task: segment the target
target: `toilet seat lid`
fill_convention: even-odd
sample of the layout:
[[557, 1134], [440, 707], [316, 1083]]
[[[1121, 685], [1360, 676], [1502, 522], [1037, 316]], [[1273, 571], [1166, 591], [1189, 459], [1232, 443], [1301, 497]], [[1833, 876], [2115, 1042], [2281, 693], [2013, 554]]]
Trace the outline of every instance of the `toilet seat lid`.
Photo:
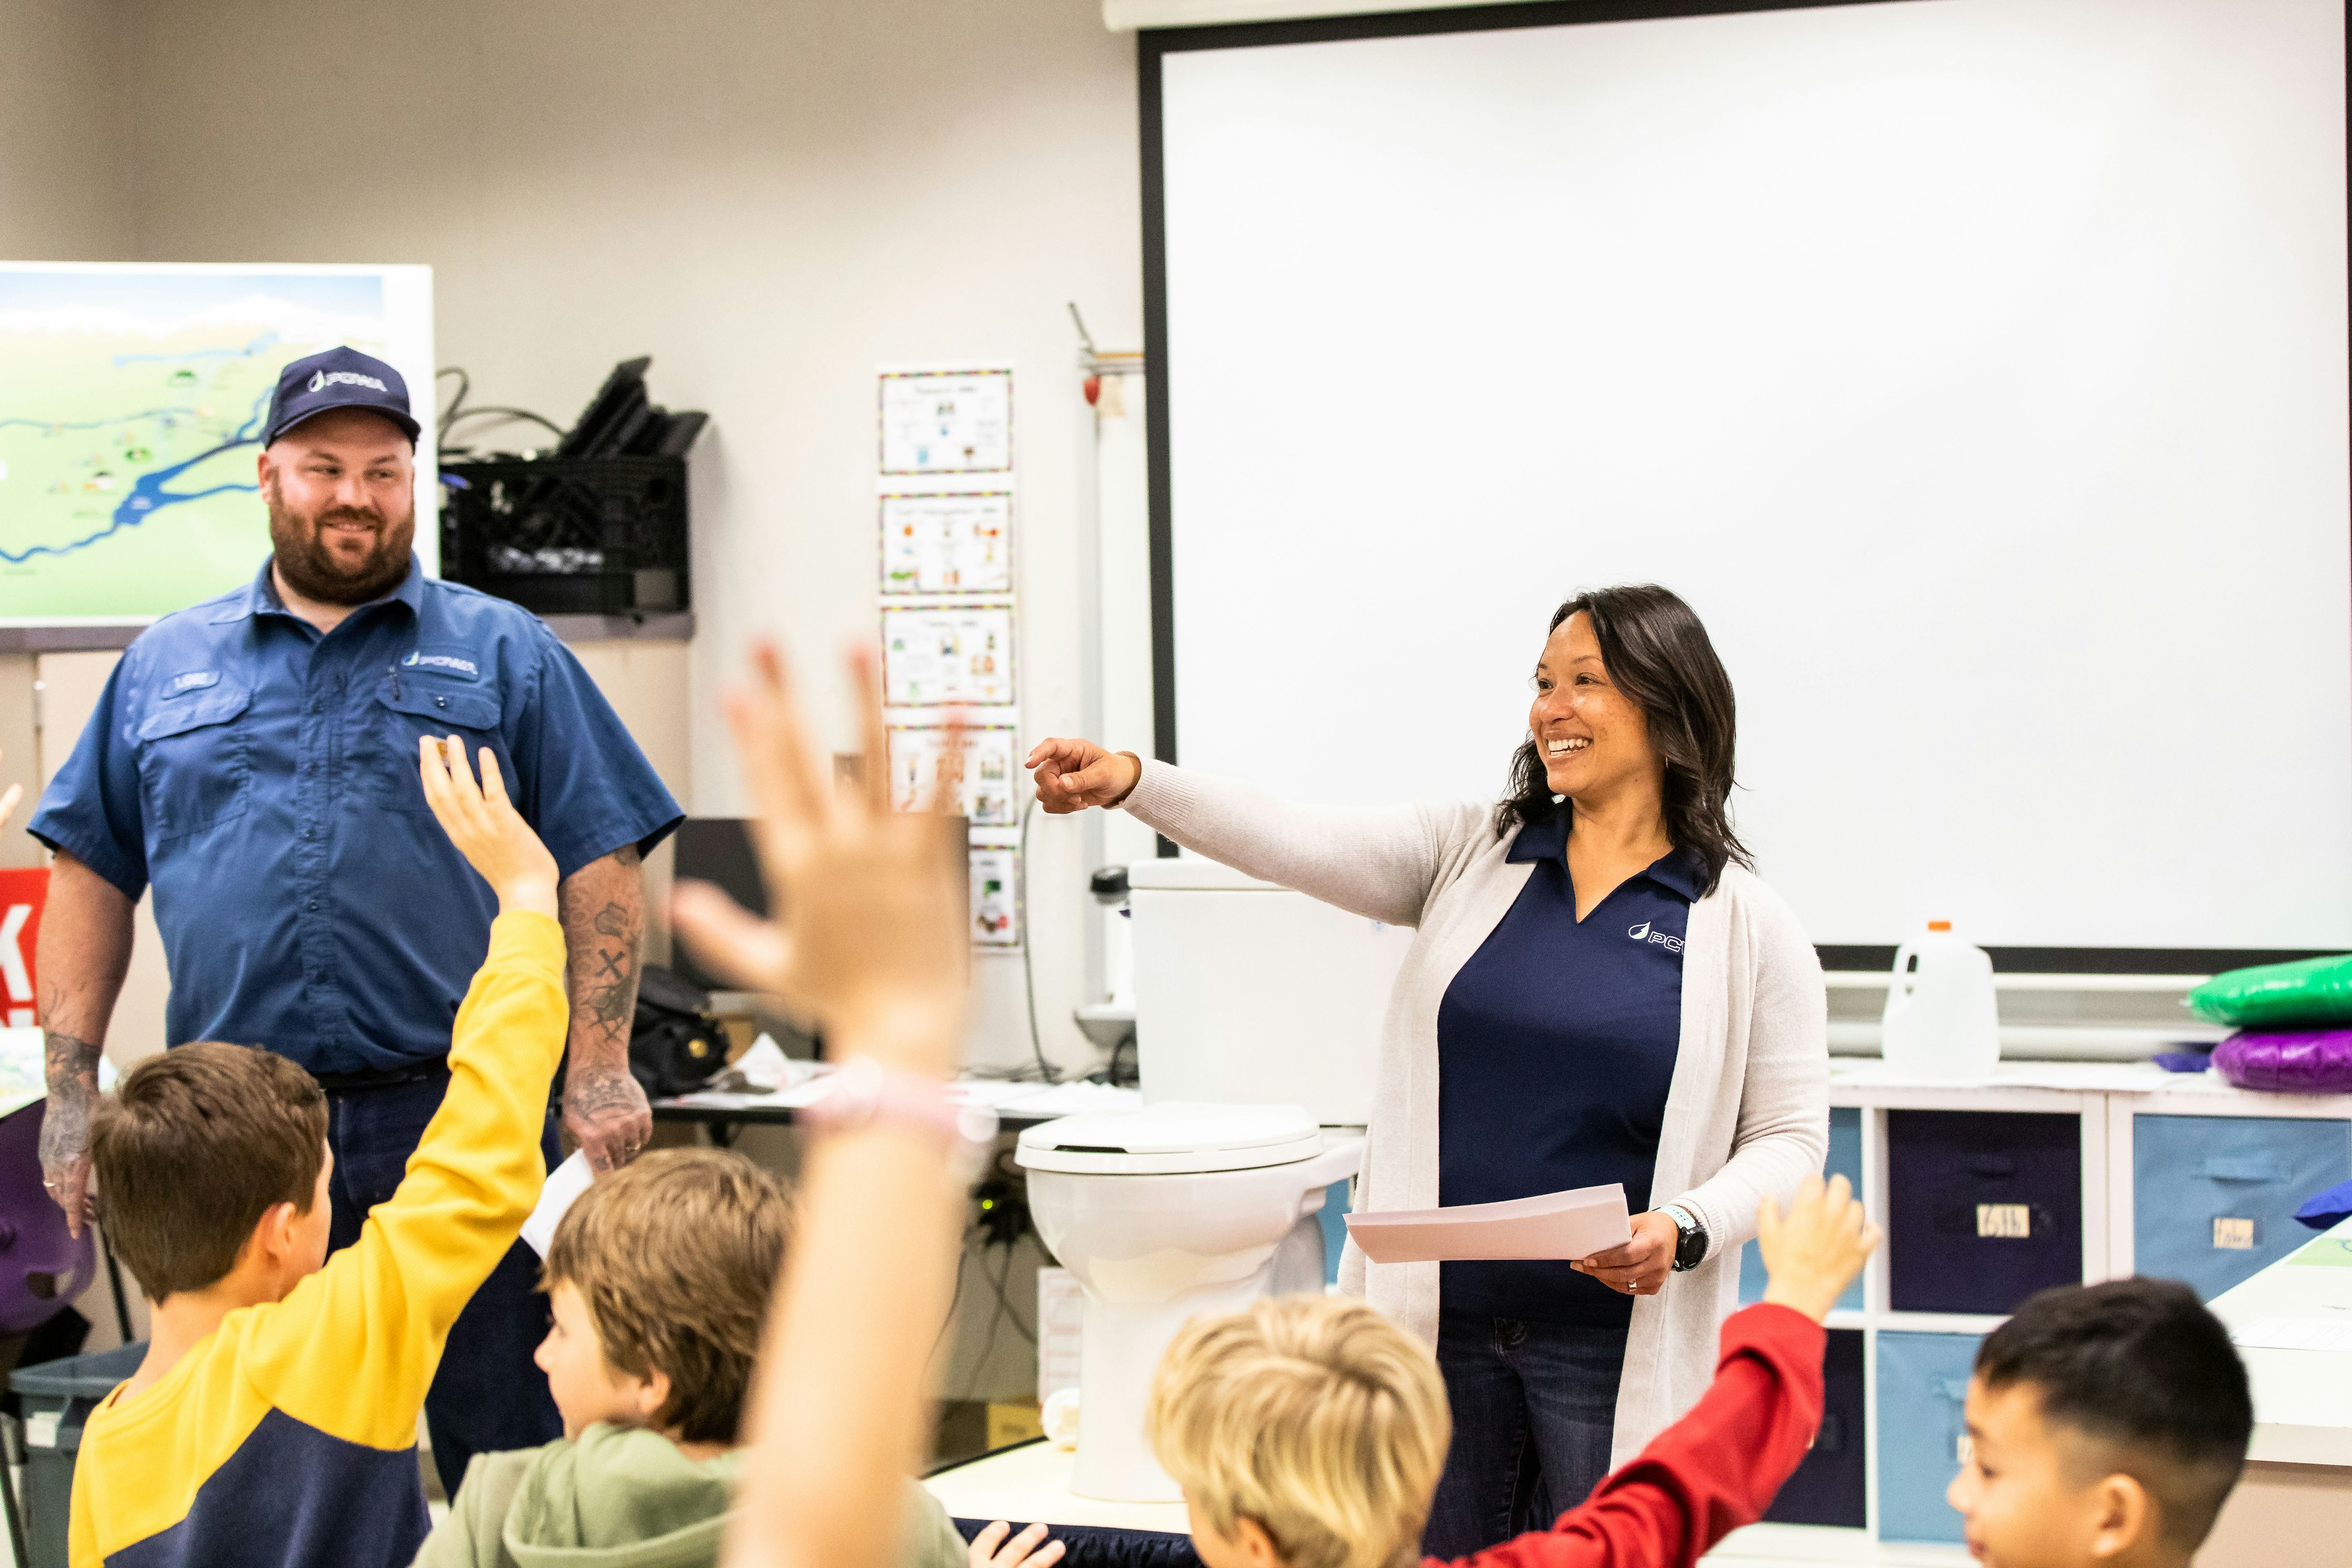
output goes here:
[[1319, 1128], [1303, 1108], [1291, 1105], [1241, 1105], [1166, 1102], [1135, 1110], [1074, 1115], [1032, 1127], [1019, 1134], [1015, 1161], [1024, 1168], [1058, 1173], [1115, 1174], [1172, 1174], [1253, 1169], [1296, 1163], [1316, 1157], [1324, 1148]]

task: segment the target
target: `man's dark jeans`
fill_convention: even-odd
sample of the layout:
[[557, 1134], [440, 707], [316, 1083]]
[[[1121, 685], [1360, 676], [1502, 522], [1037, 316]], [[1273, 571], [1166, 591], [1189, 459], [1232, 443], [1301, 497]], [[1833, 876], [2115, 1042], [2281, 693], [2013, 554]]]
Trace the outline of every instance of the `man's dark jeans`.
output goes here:
[[1559, 1513], [1580, 1503], [1607, 1473], [1628, 1331], [1505, 1319], [1481, 1312], [1443, 1310], [1436, 1357], [1447, 1391], [1454, 1428], [1453, 1440], [1423, 1539], [1423, 1553], [1448, 1560], [1465, 1557], [1530, 1530], [1549, 1529]]
[[[539, 1258], [518, 1240], [466, 1306], [453, 1326], [425, 1405], [436, 1468], [446, 1494], [453, 1497], [474, 1453], [538, 1447], [562, 1436], [562, 1425], [545, 1379], [531, 1357], [551, 1322], [546, 1299], [535, 1290]], [[450, 1080], [444, 1070], [416, 1079], [376, 1087], [329, 1091], [329, 1142], [334, 1157], [331, 1250], [356, 1242], [368, 1210], [390, 1199]], [[551, 1107], [541, 1131], [542, 1152], [551, 1170], [561, 1158], [555, 1114]]]

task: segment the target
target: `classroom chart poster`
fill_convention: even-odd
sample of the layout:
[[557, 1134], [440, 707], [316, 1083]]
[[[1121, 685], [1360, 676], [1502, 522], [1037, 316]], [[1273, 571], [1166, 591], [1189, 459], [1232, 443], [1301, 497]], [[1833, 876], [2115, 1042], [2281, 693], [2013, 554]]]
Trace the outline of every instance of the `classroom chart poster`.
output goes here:
[[951, 731], [946, 725], [892, 726], [888, 731], [891, 803], [894, 810], [919, 810], [934, 798], [957, 801], [963, 816], [975, 826], [1017, 827], [1014, 790], [1016, 731], [1011, 724], [965, 728], [960, 747], [950, 744]]
[[1013, 588], [1011, 560], [1012, 494], [1007, 490], [939, 494], [886, 494], [880, 500], [882, 593], [886, 595], [978, 594], [1009, 594]]
[[1009, 605], [886, 608], [882, 611], [886, 703], [896, 708], [964, 703], [978, 706], [1011, 705], [1015, 700], [1013, 662], [1013, 608]]
[[989, 948], [1016, 948], [1022, 940], [1019, 887], [1020, 855], [1017, 847], [973, 845], [969, 853], [971, 889], [971, 935], [974, 945]]
[[1008, 369], [945, 372], [883, 372], [879, 375], [880, 470], [887, 475], [914, 475], [1010, 472], [1013, 467], [1012, 439], [1012, 372]]

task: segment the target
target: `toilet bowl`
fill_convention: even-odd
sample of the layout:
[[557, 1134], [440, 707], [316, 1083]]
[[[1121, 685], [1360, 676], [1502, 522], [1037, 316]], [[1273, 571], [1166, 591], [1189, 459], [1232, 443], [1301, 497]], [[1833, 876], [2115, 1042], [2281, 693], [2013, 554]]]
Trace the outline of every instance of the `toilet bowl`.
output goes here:
[[1075, 1493], [1118, 1501], [1179, 1501], [1181, 1492], [1153, 1458], [1143, 1430], [1150, 1382], [1165, 1348], [1182, 1324], [1196, 1315], [1234, 1310], [1261, 1296], [1324, 1289], [1326, 1268], [1319, 1214], [1328, 1184], [1355, 1173], [1362, 1162], [1363, 1137], [1326, 1133], [1300, 1107], [1163, 1102], [1132, 1111], [1075, 1116], [1029, 1128], [1020, 1135], [1015, 1159], [1025, 1170], [1031, 1215], [1046, 1247], [1082, 1287], [1085, 1302]]

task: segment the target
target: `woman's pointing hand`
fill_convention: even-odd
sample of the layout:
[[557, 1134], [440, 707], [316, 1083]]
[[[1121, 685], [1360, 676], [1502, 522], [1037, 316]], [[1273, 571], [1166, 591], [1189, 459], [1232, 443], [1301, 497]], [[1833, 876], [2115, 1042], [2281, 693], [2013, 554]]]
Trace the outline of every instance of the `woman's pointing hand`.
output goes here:
[[1032, 770], [1039, 803], [1049, 815], [1067, 814], [1090, 807], [1114, 805], [1124, 800], [1139, 782], [1142, 764], [1133, 752], [1110, 752], [1093, 742], [1083, 739], [1048, 738], [1036, 744], [1024, 764]]

